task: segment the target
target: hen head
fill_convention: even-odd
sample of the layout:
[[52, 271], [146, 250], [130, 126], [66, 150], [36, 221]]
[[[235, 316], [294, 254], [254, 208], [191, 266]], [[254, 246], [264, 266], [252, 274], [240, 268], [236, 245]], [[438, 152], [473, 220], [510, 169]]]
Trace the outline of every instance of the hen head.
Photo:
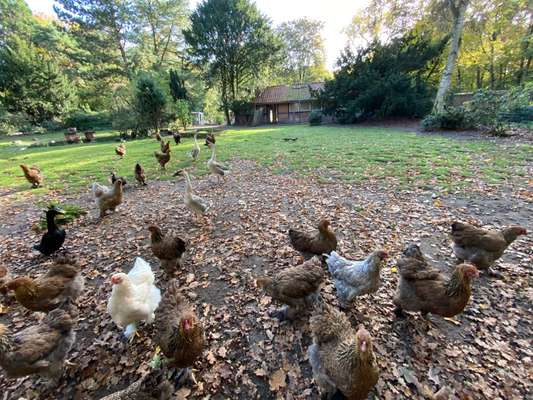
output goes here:
[[34, 291], [35, 283], [31, 278], [24, 276], [13, 279], [4, 286], [10, 291], [14, 291], [20, 293], [26, 293], [32, 295]]
[[264, 276], [265, 277], [260, 277], [256, 279], [256, 286], [259, 288], [265, 288], [271, 284], [272, 282], [272, 278]]
[[379, 250], [375, 252], [376, 257], [377, 257], [382, 261], [387, 259], [389, 255], [388, 252], [387, 252], [383, 250]]
[[318, 227], [319, 231], [323, 232], [324, 231], [328, 231], [331, 224], [331, 222], [327, 219], [322, 219], [319, 223]]
[[412, 243], [403, 251], [403, 255], [407, 257], [415, 258], [420, 259], [424, 259], [423, 255], [418, 245], [414, 243]]
[[527, 235], [527, 231], [524, 227], [520, 226], [512, 226], [503, 230], [502, 233], [505, 239], [508, 243], [512, 243], [518, 236], [523, 235]]
[[5, 277], [6, 276], [7, 276], [8, 271], [6, 267], [4, 266], [0, 266], [0, 279]]
[[355, 337], [356, 341], [356, 345], [359, 355], [363, 358], [367, 358], [371, 357], [373, 349], [372, 340], [369, 332], [362, 326], [358, 330]]
[[465, 277], [469, 280], [480, 277], [479, 276], [479, 271], [474, 265], [468, 264], [462, 264], [456, 267], [457, 269], [463, 277]]
[[126, 274], [124, 273], [116, 273], [111, 276], [111, 283], [114, 285], [118, 285], [122, 284], [128, 279]]
[[196, 317], [193, 313], [189, 312], [185, 313], [184, 313], [180, 319], [180, 326], [182, 334], [186, 335], [193, 330], [196, 326], [198, 322]]

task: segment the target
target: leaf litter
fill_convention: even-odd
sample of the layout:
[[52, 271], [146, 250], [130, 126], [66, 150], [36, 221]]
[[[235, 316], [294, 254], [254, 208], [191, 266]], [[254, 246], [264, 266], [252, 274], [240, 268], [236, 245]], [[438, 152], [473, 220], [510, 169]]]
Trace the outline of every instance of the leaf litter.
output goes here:
[[[195, 304], [204, 322], [208, 346], [193, 370], [197, 382], [175, 391], [176, 399], [319, 399], [306, 354], [311, 339], [306, 316], [291, 323], [280, 323], [267, 314], [278, 306], [255, 286], [255, 278], [302, 262], [302, 257], [289, 246], [286, 232], [290, 228], [313, 227], [322, 216], [330, 218], [339, 239], [339, 251], [348, 258], [360, 258], [380, 247], [394, 255], [382, 272], [382, 286], [375, 295], [360, 298], [347, 314], [354, 325], [364, 324], [373, 336], [381, 377], [370, 397], [385, 399], [523, 399], [533, 390], [528, 373], [532, 360], [530, 328], [533, 321], [531, 306], [531, 269], [533, 250], [531, 235], [516, 241], [497, 264], [504, 280], [482, 277], [474, 284], [472, 298], [464, 313], [450, 321], [434, 316], [430, 325], [414, 313], [405, 320], [394, 320], [392, 299], [398, 278], [394, 260], [409, 241], [421, 243], [424, 252], [447, 273], [454, 264], [447, 234], [451, 220], [460, 219], [494, 227], [519, 222], [531, 231], [531, 197], [525, 196], [532, 188], [493, 186], [474, 181], [469, 196], [444, 192], [438, 194], [420, 189], [400, 190], [393, 180], [346, 184], [321, 176], [302, 177], [292, 174], [276, 175], [252, 162], [234, 161], [228, 183], [220, 185], [207, 178], [194, 181], [195, 190], [213, 205], [204, 224], [196, 223], [182, 203], [183, 181], [154, 182], [145, 188], [129, 188], [118, 211], [97, 224], [91, 195], [53, 199], [78, 204], [91, 211], [67, 227], [66, 251], [79, 255], [87, 281], [85, 294], [79, 299], [80, 317], [77, 329], [78, 338], [68, 358], [76, 365], [66, 367], [57, 387], [47, 388], [36, 376], [10, 381], [0, 374], [0, 388], [4, 399], [97, 399], [135, 382], [148, 371], [156, 349], [150, 338], [154, 327], [144, 324], [139, 328], [140, 338], [127, 345], [105, 310], [111, 287], [107, 278], [116, 271], [130, 269], [136, 256], [145, 257], [156, 271], [158, 287], [168, 279], [150, 252], [147, 223], [155, 223], [187, 240], [189, 246], [183, 270], [175, 275], [190, 301]], [[15, 274], [37, 275], [51, 262], [28, 251], [39, 238], [30, 228], [41, 214], [29, 201], [17, 202], [0, 199], [7, 218], [0, 229], [1, 262]], [[3, 305], [0, 320], [14, 331], [35, 323], [38, 317], [15, 304]], [[330, 304], [338, 305], [330, 279], [322, 289], [323, 298]]]

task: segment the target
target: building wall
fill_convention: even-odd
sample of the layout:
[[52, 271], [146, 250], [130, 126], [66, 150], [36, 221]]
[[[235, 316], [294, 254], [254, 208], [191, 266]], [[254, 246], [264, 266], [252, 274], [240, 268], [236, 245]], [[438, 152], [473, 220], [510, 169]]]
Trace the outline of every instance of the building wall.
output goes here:
[[[312, 110], [321, 110], [313, 101], [300, 101], [302, 102], [261, 105], [256, 105], [256, 111], [259, 111], [260, 115], [255, 118], [255, 123], [258, 124], [281, 123], [285, 124], [289, 123], [307, 123]], [[270, 120], [270, 110], [273, 110], [273, 121]]]

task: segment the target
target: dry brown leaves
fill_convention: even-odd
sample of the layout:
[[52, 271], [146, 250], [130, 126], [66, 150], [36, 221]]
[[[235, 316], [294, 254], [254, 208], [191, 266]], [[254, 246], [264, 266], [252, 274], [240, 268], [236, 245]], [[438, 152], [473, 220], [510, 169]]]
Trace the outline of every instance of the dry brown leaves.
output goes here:
[[[302, 258], [288, 244], [286, 232], [290, 227], [308, 227], [324, 216], [330, 217], [340, 240], [339, 251], [348, 258], [361, 258], [378, 247], [397, 255], [410, 241], [418, 241], [429, 258], [448, 272], [454, 262], [446, 235], [450, 221], [456, 218], [494, 225], [522, 223], [531, 231], [531, 187], [507, 191], [491, 189], [480, 183], [483, 193], [472, 194], [471, 198], [420, 191], [396, 191], [394, 185], [381, 182], [363, 185], [317, 184], [315, 179], [300, 179], [291, 175], [276, 176], [250, 162], [235, 162], [228, 182], [222, 186], [204, 179], [195, 183], [195, 190], [215, 206], [209, 212], [207, 225], [196, 224], [181, 200], [183, 181], [154, 183], [145, 188], [128, 188], [120, 210], [97, 225], [91, 197], [87, 194], [76, 200], [92, 212], [67, 228], [67, 250], [80, 256], [87, 279], [87, 290], [81, 299], [77, 341], [69, 357], [76, 365], [67, 367], [57, 387], [48, 390], [35, 376], [11, 382], [0, 376], [0, 390], [6, 399], [44, 399], [55, 398], [96, 399], [127, 386], [148, 371], [155, 349], [150, 339], [154, 326], [140, 325], [141, 338], [130, 346], [121, 340], [122, 333], [106, 314], [106, 302], [111, 289], [108, 278], [113, 272], [131, 268], [135, 256], [145, 257], [157, 271], [158, 286], [164, 287], [167, 279], [149, 250], [147, 222], [154, 222], [188, 240], [189, 248], [184, 270], [176, 276], [203, 321], [209, 346], [194, 368], [196, 382], [175, 392], [176, 399], [232, 398], [253, 399], [318, 399], [306, 353], [311, 340], [306, 316], [290, 324], [281, 324], [267, 315], [277, 305], [254, 285], [255, 276], [272, 273], [300, 262]], [[375, 295], [358, 300], [349, 315], [353, 325], [362, 324], [373, 334], [381, 375], [372, 397], [383, 399], [482, 399], [523, 399], [532, 389], [528, 375], [532, 354], [530, 349], [532, 240], [530, 235], [516, 242], [497, 266], [504, 276], [503, 281], [482, 277], [474, 284], [472, 300], [464, 313], [451, 322], [434, 316], [432, 325], [415, 315], [399, 322], [392, 317], [392, 299], [397, 280], [393, 258], [382, 272], [383, 285]], [[29, 255], [29, 249], [39, 238], [29, 229], [41, 212], [29, 202], [5, 208], [8, 219], [0, 229], [1, 261], [16, 274], [38, 274], [49, 261]], [[15, 330], [36, 322], [36, 316], [13, 304], [0, 319]], [[327, 302], [336, 305], [335, 291], [329, 281], [321, 291]]]

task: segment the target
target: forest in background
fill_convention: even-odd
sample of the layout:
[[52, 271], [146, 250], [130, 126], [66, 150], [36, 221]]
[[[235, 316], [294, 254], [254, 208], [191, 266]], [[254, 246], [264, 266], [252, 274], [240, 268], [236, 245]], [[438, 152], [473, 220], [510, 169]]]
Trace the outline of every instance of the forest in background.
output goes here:
[[[219, 123], [231, 120], [230, 114], [245, 107], [260, 89], [275, 84], [308, 82], [326, 80], [333, 90], [325, 94], [335, 97], [334, 109], [351, 110], [347, 122], [357, 121], [359, 115], [385, 117], [396, 114], [421, 117], [428, 112], [446, 64], [446, 56], [454, 26], [453, 3], [465, 3], [465, 12], [459, 52], [452, 74], [450, 91], [457, 92], [481, 89], [508, 90], [526, 86], [531, 80], [531, 67], [533, 22], [527, 0], [373, 0], [355, 16], [345, 31], [348, 38], [346, 49], [339, 57], [337, 70], [333, 74], [325, 67], [325, 52], [321, 21], [298, 19], [276, 26], [248, 0], [207, 0], [191, 11], [187, 0], [57, 0], [55, 7], [57, 18], [33, 14], [24, 0], [0, 0], [0, 130], [4, 132], [72, 126], [90, 126], [111, 125], [120, 130], [157, 128], [163, 124], [185, 126], [190, 123], [190, 111], [203, 111], [209, 121]], [[407, 88], [412, 99], [422, 98], [426, 103], [413, 102], [407, 112], [390, 103], [403, 104], [406, 98], [399, 96]], [[419, 65], [389, 64], [401, 60], [425, 60]]]

